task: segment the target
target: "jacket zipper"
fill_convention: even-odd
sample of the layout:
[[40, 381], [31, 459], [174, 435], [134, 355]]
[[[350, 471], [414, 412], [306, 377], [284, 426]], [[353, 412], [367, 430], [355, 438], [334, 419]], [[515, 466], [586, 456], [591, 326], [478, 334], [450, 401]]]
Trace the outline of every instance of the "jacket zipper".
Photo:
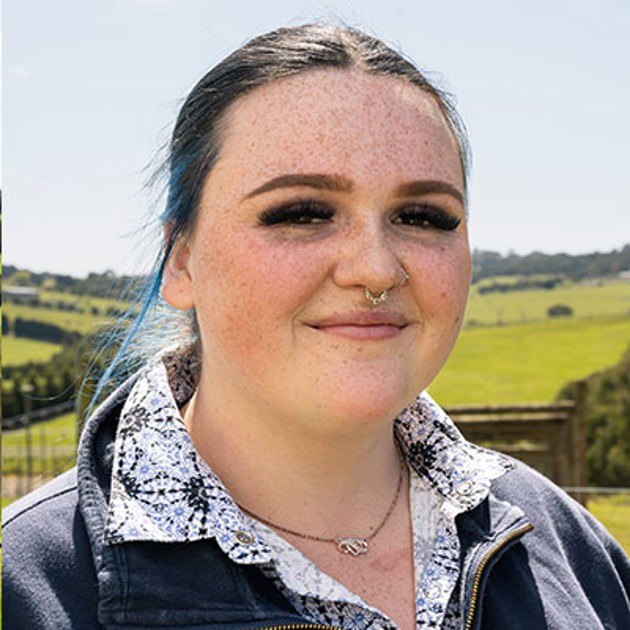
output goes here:
[[[483, 557], [474, 576], [470, 608], [466, 623], [465, 630], [470, 630], [474, 617], [478, 595], [479, 586], [482, 574], [486, 566], [496, 553], [516, 538], [534, 529], [533, 524], [529, 523], [524, 526], [516, 530], [504, 538], [501, 543], [488, 551]], [[293, 624], [268, 627], [262, 630], [344, 630], [340, 628], [315, 624]]]
[[530, 523], [516, 530], [504, 538], [501, 543], [488, 551], [483, 557], [478, 567], [474, 577], [471, 598], [470, 607], [466, 623], [465, 630], [471, 630], [475, 613], [478, 595], [479, 586], [482, 574], [486, 566], [495, 554], [516, 538], [534, 529], [533, 524]]

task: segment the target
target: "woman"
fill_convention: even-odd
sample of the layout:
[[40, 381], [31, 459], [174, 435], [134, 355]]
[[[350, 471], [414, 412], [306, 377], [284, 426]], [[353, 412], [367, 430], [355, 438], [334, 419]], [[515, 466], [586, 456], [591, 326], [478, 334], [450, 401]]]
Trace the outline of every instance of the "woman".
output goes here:
[[629, 625], [630, 567], [617, 545], [585, 511], [534, 472], [506, 457], [468, 444], [424, 391], [445, 362], [461, 327], [470, 276], [466, 205], [467, 150], [462, 125], [447, 99], [408, 62], [379, 41], [352, 29], [310, 25], [272, 32], [246, 44], [205, 76], [188, 97], [175, 126], [169, 162], [169, 196], [164, 219], [165, 244], [154, 281], [171, 307], [190, 314], [196, 341], [167, 349], [111, 395], [87, 423], [80, 446], [78, 468], [11, 508], [5, 531], [5, 622], [8, 628], [261, 628], [265, 627], [420, 628], [620, 628]]

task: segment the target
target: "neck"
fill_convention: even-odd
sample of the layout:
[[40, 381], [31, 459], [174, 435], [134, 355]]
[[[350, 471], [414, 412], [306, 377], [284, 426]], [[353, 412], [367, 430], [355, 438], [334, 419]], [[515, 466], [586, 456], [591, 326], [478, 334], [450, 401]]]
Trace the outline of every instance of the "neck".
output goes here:
[[390, 503], [398, 481], [400, 468], [394, 439], [391, 418], [350, 429], [346, 427], [336, 431], [329, 428], [336, 424], [324, 418], [318, 418], [317, 428], [309, 431], [304, 424], [277, 414], [266, 416], [257, 408], [246, 408], [220, 404], [215, 395], [207, 396], [202, 384], [184, 411], [185, 423], [199, 453], [221, 479], [237, 502], [251, 512], [286, 527], [304, 530], [307, 522], [309, 531], [326, 536], [337, 536], [340, 530], [361, 532], [373, 525], [375, 512], [385, 510]]

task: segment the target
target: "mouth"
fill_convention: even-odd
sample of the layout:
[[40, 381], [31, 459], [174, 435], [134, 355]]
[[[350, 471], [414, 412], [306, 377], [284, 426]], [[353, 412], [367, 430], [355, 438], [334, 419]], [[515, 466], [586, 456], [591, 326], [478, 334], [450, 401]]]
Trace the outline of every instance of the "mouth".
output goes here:
[[405, 317], [398, 313], [382, 311], [358, 311], [349, 313], [334, 315], [306, 324], [310, 327], [323, 333], [356, 340], [380, 340], [392, 338], [400, 334], [410, 323]]

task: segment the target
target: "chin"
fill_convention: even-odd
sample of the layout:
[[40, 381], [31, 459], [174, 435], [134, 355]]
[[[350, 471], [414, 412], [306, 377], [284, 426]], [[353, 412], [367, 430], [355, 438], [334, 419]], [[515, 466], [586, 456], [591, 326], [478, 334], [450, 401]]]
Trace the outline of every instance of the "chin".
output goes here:
[[419, 392], [407, 387], [402, 386], [401, 380], [388, 383], [388, 379], [372, 382], [366, 378], [352, 386], [346, 383], [343, 389], [339, 386], [331, 389], [321, 405], [327, 409], [329, 417], [336, 417], [342, 422], [350, 423], [367, 424], [380, 423], [392, 420], [416, 397]]

